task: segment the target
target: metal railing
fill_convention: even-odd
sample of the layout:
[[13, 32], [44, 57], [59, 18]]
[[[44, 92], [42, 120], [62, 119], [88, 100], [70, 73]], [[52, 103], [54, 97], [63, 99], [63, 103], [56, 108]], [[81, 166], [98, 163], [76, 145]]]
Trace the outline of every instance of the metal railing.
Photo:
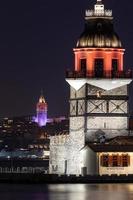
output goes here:
[[112, 17], [112, 10], [106, 10], [97, 12], [94, 10], [86, 10], [85, 15], [87, 17]]
[[73, 71], [67, 70], [66, 73], [66, 78], [127, 78], [125, 79], [131, 78], [129, 79], [133, 78], [133, 75], [132, 70], [122, 71], [103, 71], [105, 72], [99, 71]]

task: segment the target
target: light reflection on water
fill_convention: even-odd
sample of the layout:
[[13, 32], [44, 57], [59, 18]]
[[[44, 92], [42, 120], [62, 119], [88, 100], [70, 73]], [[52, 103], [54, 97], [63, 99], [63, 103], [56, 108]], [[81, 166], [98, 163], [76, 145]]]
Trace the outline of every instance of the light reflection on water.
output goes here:
[[77, 185], [49, 185], [50, 196], [50, 200], [91, 200], [133, 200], [133, 184], [85, 184], [81, 184]]
[[61, 184], [51, 185], [53, 184], [47, 185], [21, 185], [0, 184], [0, 200], [133, 200], [133, 184], [65, 184]]

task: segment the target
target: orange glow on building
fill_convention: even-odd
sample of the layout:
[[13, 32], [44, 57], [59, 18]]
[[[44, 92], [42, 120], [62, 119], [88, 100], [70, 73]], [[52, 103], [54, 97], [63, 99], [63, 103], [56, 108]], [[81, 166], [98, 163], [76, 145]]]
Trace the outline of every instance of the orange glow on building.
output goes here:
[[94, 69], [95, 59], [103, 59], [104, 71], [104, 72], [111, 71], [112, 69], [112, 60], [115, 59], [116, 59], [118, 63], [118, 67], [117, 71], [123, 71], [123, 61], [124, 49], [108, 48], [76, 48], [78, 49], [74, 49], [75, 59], [75, 71], [81, 71], [81, 60], [84, 59], [86, 60], [86, 70], [88, 71], [92, 71], [93, 73]]

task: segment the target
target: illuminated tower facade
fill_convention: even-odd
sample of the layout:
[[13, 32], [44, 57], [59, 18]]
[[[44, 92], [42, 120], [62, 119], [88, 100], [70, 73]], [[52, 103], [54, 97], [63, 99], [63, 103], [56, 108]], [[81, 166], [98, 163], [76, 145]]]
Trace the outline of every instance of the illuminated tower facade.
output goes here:
[[36, 109], [37, 114], [36, 117], [35, 121], [37, 122], [40, 127], [43, 126], [45, 126], [47, 122], [47, 109], [48, 107], [43, 95], [41, 93], [41, 95], [37, 104]]
[[85, 28], [77, 42], [76, 48], [74, 48], [75, 62], [74, 71], [67, 71], [66, 80], [70, 86], [70, 128], [69, 132], [70, 136], [68, 152], [67, 169], [67, 174], [80, 174], [82, 167], [82, 160], [81, 149], [85, 146], [86, 142], [103, 141], [121, 135], [128, 135], [129, 114], [128, 101], [128, 84], [132, 81], [131, 72], [130, 70], [125, 71], [123, 67], [123, 57], [125, 49], [122, 46], [121, 40], [114, 30], [112, 12], [111, 10], [106, 10], [101, 0], [97, 0], [93, 10], [87, 10], [85, 14]]
[[50, 143], [50, 160], [49, 169], [50, 173], [65, 174], [82, 174], [85, 169], [87, 174], [96, 174], [98, 171], [99, 162], [98, 161], [97, 153], [86, 147], [91, 144], [96, 145], [102, 143], [105, 147], [109, 140], [118, 136], [129, 136], [129, 103], [128, 86], [132, 80], [132, 74], [130, 70], [125, 70], [123, 64], [123, 58], [125, 50], [122, 45], [121, 41], [114, 29], [113, 24], [112, 10], [106, 10], [101, 0], [97, 0], [93, 10], [87, 10], [85, 14], [85, 27], [83, 32], [79, 38], [76, 46], [73, 50], [75, 58], [75, 63], [73, 71], [67, 71], [66, 80], [70, 86], [70, 113], [69, 134], [64, 139], [64, 136], [53, 136]]

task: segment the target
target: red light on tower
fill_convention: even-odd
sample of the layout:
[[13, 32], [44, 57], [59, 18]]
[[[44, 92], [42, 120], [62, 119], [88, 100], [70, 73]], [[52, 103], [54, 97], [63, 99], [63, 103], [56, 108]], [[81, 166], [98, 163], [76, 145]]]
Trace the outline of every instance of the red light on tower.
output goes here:
[[47, 104], [42, 94], [39, 99], [39, 102], [37, 104], [37, 109], [38, 113], [40, 111], [47, 111]]

